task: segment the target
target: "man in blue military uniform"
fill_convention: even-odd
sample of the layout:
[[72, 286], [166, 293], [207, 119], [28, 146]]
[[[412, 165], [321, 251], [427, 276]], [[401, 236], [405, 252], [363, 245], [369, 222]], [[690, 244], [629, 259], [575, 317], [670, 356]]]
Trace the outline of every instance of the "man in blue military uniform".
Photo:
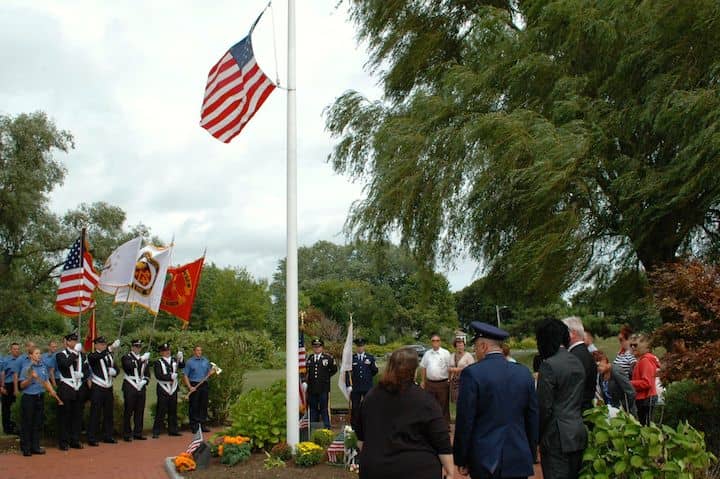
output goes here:
[[351, 424], [355, 429], [357, 416], [361, 403], [365, 396], [373, 386], [373, 378], [378, 372], [375, 357], [371, 354], [365, 352], [366, 339], [362, 338], [357, 338], [353, 341], [356, 346], [356, 351], [352, 358], [352, 375], [350, 378], [350, 372], [346, 372], [346, 384], [350, 385], [347, 388], [350, 393], [351, 405]]
[[193, 350], [193, 356], [187, 361], [183, 370], [183, 379], [185, 384], [189, 391], [189, 423], [191, 432], [196, 432], [199, 426], [204, 433], [209, 431], [205, 424], [208, 420], [209, 386], [208, 380], [213, 370], [209, 360], [202, 355], [203, 351], [201, 346], [196, 345]]
[[11, 419], [11, 408], [19, 391], [15, 391], [14, 381], [16, 373], [22, 360], [20, 352], [20, 344], [13, 342], [10, 347], [10, 354], [3, 359], [2, 364], [2, 368], [0, 371], [0, 389], [2, 412], [2, 419], [3, 429], [5, 434], [17, 434], [18, 430], [17, 426]]
[[324, 343], [320, 338], [314, 338], [312, 342], [313, 353], [308, 356], [306, 361], [308, 405], [310, 410], [310, 422], [317, 422], [321, 415], [325, 428], [330, 428], [329, 405], [330, 377], [336, 373], [338, 369], [333, 357], [329, 354], [323, 351]]
[[527, 477], [533, 475], [533, 466], [538, 437], [538, 404], [533, 377], [525, 366], [507, 361], [502, 354], [502, 343], [509, 333], [490, 325], [476, 321], [470, 324], [475, 331], [474, 343], [477, 362], [463, 369], [461, 374], [454, 441], [454, 462], [463, 474], [469, 474], [472, 479]]

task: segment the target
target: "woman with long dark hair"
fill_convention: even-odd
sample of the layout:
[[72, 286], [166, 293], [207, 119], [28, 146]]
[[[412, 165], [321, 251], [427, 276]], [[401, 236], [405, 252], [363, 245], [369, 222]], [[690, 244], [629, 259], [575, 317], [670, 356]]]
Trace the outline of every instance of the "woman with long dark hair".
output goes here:
[[436, 400], [414, 383], [418, 362], [417, 351], [409, 348], [402, 348], [392, 353], [386, 370], [378, 385], [371, 390], [361, 404], [356, 432], [360, 445], [360, 478], [375, 479], [406, 477], [417, 479], [441, 479], [443, 476], [452, 479], [454, 471], [448, 425]]

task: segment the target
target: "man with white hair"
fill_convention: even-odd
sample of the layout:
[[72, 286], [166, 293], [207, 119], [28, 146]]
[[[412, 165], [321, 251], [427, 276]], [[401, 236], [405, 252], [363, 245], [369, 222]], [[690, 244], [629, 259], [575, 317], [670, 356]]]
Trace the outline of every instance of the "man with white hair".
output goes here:
[[583, 324], [580, 318], [576, 316], [563, 318], [562, 322], [568, 327], [570, 338], [570, 345], [568, 351], [580, 360], [585, 370], [585, 379], [583, 391], [583, 395], [582, 410], [584, 411], [593, 407], [592, 401], [595, 395], [595, 388], [597, 376], [597, 365], [584, 342], [585, 334]]

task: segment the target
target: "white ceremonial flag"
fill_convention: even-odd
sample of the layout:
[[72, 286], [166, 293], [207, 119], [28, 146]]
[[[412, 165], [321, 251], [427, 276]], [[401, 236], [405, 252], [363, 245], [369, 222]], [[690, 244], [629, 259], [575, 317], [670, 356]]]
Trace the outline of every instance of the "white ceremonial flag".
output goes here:
[[102, 291], [109, 294], [115, 294], [118, 287], [130, 285], [134, 277], [136, 262], [139, 256], [139, 252], [143, 238], [138, 237], [131, 240], [118, 247], [107, 259], [101, 272], [98, 288]]
[[353, 327], [352, 319], [351, 318], [348, 328], [346, 340], [343, 349], [338, 381], [338, 385], [340, 390], [346, 399], [349, 400], [349, 394], [347, 390], [346, 377], [346, 372], [352, 372], [352, 357]]
[[138, 305], [147, 309], [154, 314], [158, 313], [166, 278], [168, 267], [171, 261], [171, 248], [160, 248], [150, 245], [140, 249], [135, 265], [134, 277], [130, 287], [126, 286], [119, 287], [115, 295], [115, 303], [127, 302]]

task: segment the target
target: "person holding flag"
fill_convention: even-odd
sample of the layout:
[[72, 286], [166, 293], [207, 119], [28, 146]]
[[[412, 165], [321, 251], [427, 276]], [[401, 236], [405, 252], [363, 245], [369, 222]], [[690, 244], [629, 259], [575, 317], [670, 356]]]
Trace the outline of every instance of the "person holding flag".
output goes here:
[[178, 351], [175, 357], [171, 357], [170, 342], [166, 342], [158, 346], [158, 351], [161, 356], [154, 364], [154, 373], [157, 380], [157, 402], [155, 418], [152, 431], [152, 436], [154, 439], [159, 437], [160, 431], [165, 425], [165, 419], [167, 415], [167, 428], [169, 436], [180, 436], [178, 429], [177, 407], [178, 393], [177, 395], [178, 383], [178, 374], [179, 370], [185, 367], [184, 357], [182, 351]]
[[78, 341], [79, 337], [75, 331], [65, 336], [65, 349], [56, 354], [56, 360], [60, 376], [60, 383], [58, 389], [58, 395], [63, 403], [58, 406], [57, 416], [58, 420], [58, 444], [60, 450], [66, 450], [70, 447], [77, 449], [84, 448], [80, 442], [80, 433], [84, 401], [80, 391], [83, 381], [83, 365], [85, 358], [82, 352], [82, 346]]
[[309, 355], [306, 362], [307, 372], [307, 394], [310, 413], [310, 422], [317, 422], [321, 416], [325, 427], [328, 429], [331, 427], [329, 413], [329, 404], [330, 378], [339, 370], [332, 355], [328, 354], [323, 351], [324, 343], [321, 338], [314, 338], [312, 341], [313, 354]]
[[378, 369], [374, 355], [365, 352], [366, 339], [362, 338], [358, 338], [353, 341], [356, 347], [356, 352], [352, 357], [352, 370], [344, 373], [349, 377], [345, 380], [349, 382], [347, 389], [350, 394], [351, 406], [351, 426], [355, 427], [361, 402], [373, 386], [373, 377], [378, 373]]
[[[123, 438], [127, 443], [133, 439], [140, 440], [148, 439], [142, 435], [143, 427], [143, 420], [147, 388], [150, 378], [148, 365], [150, 356], [149, 352], [141, 353], [143, 342], [137, 338], [131, 341], [131, 351], [121, 357], [121, 362], [124, 373], [124, 379], [122, 387], [124, 401], [123, 422]], [[131, 429], [131, 418], [133, 421], [134, 429]]]
[[209, 385], [208, 380], [214, 371], [209, 360], [202, 355], [202, 346], [196, 345], [193, 350], [193, 355], [185, 364], [183, 371], [183, 379], [185, 384], [189, 391], [189, 423], [191, 431], [197, 431], [199, 426], [203, 432], [209, 432], [209, 429], [204, 425], [208, 420]]
[[88, 445], [93, 446], [98, 446], [98, 436], [101, 414], [102, 420], [103, 443], [113, 444], [117, 442], [113, 437], [113, 409], [114, 405], [113, 380], [117, 374], [112, 351], [120, 347], [120, 340], [116, 339], [109, 347], [104, 337], [100, 336], [94, 339], [95, 351], [88, 355], [88, 361], [91, 371], [91, 377], [92, 386], [90, 390], [90, 415], [88, 427]]

